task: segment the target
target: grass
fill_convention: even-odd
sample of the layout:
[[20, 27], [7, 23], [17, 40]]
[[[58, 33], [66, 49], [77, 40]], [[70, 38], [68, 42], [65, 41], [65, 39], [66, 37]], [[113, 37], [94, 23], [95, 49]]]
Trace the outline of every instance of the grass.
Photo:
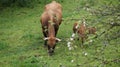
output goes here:
[[[97, 28], [97, 34], [99, 34], [103, 31], [109, 28], [109, 26], [108, 25], [104, 26], [101, 21], [97, 21], [94, 19], [99, 19], [97, 20], [103, 19], [102, 21], [107, 22], [105, 21], [107, 20], [102, 17], [99, 18], [95, 16], [91, 16], [90, 14], [91, 13], [86, 11], [81, 7], [79, 7], [84, 5], [84, 3], [81, 3], [81, 1], [75, 2], [74, 0], [67, 1], [65, 1], [62, 3], [61, 3], [63, 6], [63, 18], [64, 20], [61, 25], [59, 31], [57, 35], [57, 37], [62, 39], [62, 42], [57, 43], [56, 49], [55, 50], [55, 54], [52, 56], [48, 56], [47, 51], [47, 50], [43, 48], [43, 42], [44, 44], [41, 28], [40, 21], [40, 16], [43, 10], [43, 6], [45, 5], [38, 4], [36, 7], [32, 8], [15, 8], [17, 7], [11, 8], [9, 7], [1, 11], [0, 18], [0, 67], [119, 67], [120, 65], [120, 42], [120, 38], [113, 39], [109, 41], [107, 41], [105, 34], [104, 34], [96, 39], [94, 39], [94, 42], [89, 44], [87, 42], [84, 46], [84, 48], [80, 47], [80, 41], [75, 40], [73, 43], [73, 47], [76, 46], [74, 49], [75, 50], [68, 50], [67, 43], [67, 38], [68, 40], [72, 33], [72, 27], [75, 20], [68, 20], [71, 18], [78, 18], [82, 19], [84, 17], [89, 20], [87, 20], [87, 21], [90, 26], [96, 26]], [[110, 30], [114, 33], [107, 32], [106, 35], [108, 35], [108, 34], [113, 37], [114, 37], [113, 34], [118, 34], [119, 32], [117, 33], [115, 32], [120, 30], [120, 27], [115, 27], [112, 29]], [[101, 4], [97, 4], [90, 6], [93, 8], [97, 8], [102, 4], [103, 4], [101, 0], [100, 3]], [[75, 9], [78, 8], [79, 8], [79, 10]], [[104, 2], [108, 2], [107, 0]], [[84, 0], [85, 3], [87, 2]], [[116, 0], [117, 1], [113, 3], [115, 3], [118, 1]], [[87, 53], [87, 55], [84, 54]]]

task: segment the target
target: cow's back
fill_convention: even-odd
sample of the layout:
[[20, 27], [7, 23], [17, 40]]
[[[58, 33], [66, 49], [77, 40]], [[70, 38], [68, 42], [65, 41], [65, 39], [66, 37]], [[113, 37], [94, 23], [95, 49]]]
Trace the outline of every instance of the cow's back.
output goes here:
[[51, 10], [56, 11], [62, 13], [62, 6], [58, 3], [54, 1], [51, 3], [46, 5], [45, 7], [45, 11]]
[[62, 6], [58, 3], [54, 1], [51, 3], [46, 5], [44, 10], [46, 11], [50, 11], [50, 10], [54, 12], [56, 19], [57, 20], [56, 23], [61, 24], [62, 20]]
[[48, 26], [48, 20], [50, 20], [50, 15], [49, 17], [48, 12], [43, 12], [42, 16], [41, 14], [41, 20], [40, 18], [42, 26]]

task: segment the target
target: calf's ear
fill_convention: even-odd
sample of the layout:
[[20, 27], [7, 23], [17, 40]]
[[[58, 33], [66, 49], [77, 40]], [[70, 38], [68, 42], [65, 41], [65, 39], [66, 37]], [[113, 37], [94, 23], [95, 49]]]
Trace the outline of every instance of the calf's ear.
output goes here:
[[61, 41], [61, 39], [57, 38], [56, 37], [56, 41]]

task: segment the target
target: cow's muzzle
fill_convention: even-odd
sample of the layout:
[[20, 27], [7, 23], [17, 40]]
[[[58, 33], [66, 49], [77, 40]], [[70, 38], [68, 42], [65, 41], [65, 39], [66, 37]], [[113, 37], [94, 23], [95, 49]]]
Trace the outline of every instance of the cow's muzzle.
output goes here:
[[50, 48], [48, 52], [48, 53], [51, 57], [54, 53], [54, 49], [52, 48]]

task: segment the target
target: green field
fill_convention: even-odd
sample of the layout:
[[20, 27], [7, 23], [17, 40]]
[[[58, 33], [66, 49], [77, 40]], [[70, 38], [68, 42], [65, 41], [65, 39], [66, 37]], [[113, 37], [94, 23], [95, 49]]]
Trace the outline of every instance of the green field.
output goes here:
[[[0, 67], [120, 67], [120, 25], [119, 27], [120, 21], [120, 1], [118, 0], [82, 0], [84, 1], [78, 0], [64, 0], [61, 2], [59, 1], [61, 4], [63, 8], [63, 20], [58, 32], [57, 37], [61, 39], [62, 41], [57, 43], [57, 45], [55, 49], [55, 53], [53, 56], [49, 56], [46, 49], [43, 47], [44, 45], [43, 35], [41, 30], [40, 17], [43, 11], [45, 4], [38, 4], [32, 8], [22, 7], [24, 8], [18, 7], [7, 7], [1, 10], [0, 13]], [[85, 18], [87, 23], [89, 27], [94, 25], [97, 29], [97, 33], [98, 37], [94, 39], [94, 35], [89, 35], [89, 37], [85, 43], [83, 48], [82, 46], [81, 48], [81, 41], [74, 40], [72, 43], [73, 50], [69, 50], [67, 46], [68, 39], [71, 37], [72, 33], [72, 27], [74, 22], [79, 21], [74, 19], [78, 19], [80, 20], [82, 19]], [[110, 23], [112, 22], [118, 24], [111, 27]], [[89, 40], [93, 40], [93, 42], [89, 44]]]

